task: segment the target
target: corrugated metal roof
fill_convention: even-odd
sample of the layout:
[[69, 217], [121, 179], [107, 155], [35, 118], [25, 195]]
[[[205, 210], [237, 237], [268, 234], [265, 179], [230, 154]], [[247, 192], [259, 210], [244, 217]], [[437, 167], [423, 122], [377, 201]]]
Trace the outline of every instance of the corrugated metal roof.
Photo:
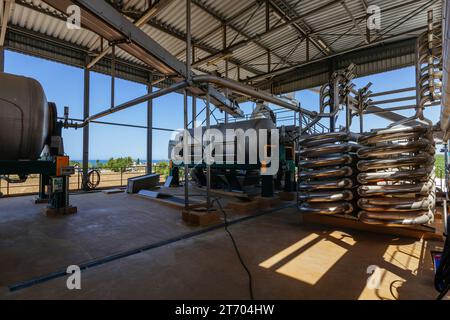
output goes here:
[[[273, 28], [284, 24], [288, 18], [301, 18], [297, 23], [281, 29], [266, 36], [266, 15], [265, 0], [229, 0], [225, 1], [211, 0], [193, 0], [192, 11], [192, 33], [197, 59], [203, 59], [214, 53], [223, 51], [223, 24], [227, 25], [227, 46], [245, 41], [250, 37], [261, 36], [244, 46], [232, 52], [229, 65], [229, 77], [237, 80], [237, 64], [241, 66], [241, 79], [250, 78], [268, 72], [267, 48], [271, 51], [271, 71], [307, 62], [307, 43], [304, 32], [311, 38], [309, 55], [310, 59], [323, 58], [325, 54], [322, 45], [331, 49], [330, 54], [344, 52], [366, 44], [365, 40], [366, 24], [365, 18], [367, 14], [365, 4], [378, 6], [381, 10], [381, 31], [371, 31], [371, 40], [397, 41], [414, 37], [422, 32], [417, 29], [426, 27], [428, 9], [434, 9], [435, 21], [441, 22], [441, 0], [418, 0], [414, 1], [394, 0], [345, 0], [346, 9], [340, 1], [325, 0], [309, 1], [287, 0], [271, 0], [274, 6], [286, 10], [286, 16], [282, 16], [271, 6], [269, 13], [269, 27]], [[101, 51], [101, 39], [93, 32], [85, 29], [77, 30], [69, 30], [66, 26], [65, 15], [53, 9], [40, 0], [16, 0], [9, 23], [13, 28], [18, 27], [41, 34], [47, 37], [61, 40], [94, 53]], [[185, 61], [185, 43], [183, 39], [186, 33], [185, 16], [185, 1], [173, 0], [170, 4], [160, 11], [141, 29], [179, 59]], [[131, 19], [148, 9], [148, 0], [124, 0], [120, 10]], [[205, 72], [225, 73], [225, 63], [219, 60], [211, 64], [205, 64], [198, 68]], [[139, 60], [118, 49], [117, 54], [120, 59], [143, 66]], [[355, 26], [352, 17], [356, 20], [359, 28]]]

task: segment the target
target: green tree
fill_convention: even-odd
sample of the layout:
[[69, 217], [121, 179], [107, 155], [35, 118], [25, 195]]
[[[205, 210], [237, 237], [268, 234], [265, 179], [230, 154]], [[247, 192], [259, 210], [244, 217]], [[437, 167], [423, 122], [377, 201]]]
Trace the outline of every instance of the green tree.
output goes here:
[[109, 159], [109, 160], [106, 165], [106, 168], [110, 169], [115, 172], [118, 172], [125, 171], [125, 170], [133, 165], [133, 159], [130, 157], [127, 157], [123, 158], [119, 158], [115, 159], [113, 158]]

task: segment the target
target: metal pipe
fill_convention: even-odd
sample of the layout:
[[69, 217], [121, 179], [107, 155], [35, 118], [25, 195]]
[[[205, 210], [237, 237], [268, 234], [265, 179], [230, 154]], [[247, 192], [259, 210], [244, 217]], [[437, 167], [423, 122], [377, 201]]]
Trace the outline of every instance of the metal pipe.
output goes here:
[[395, 155], [400, 155], [404, 153], [418, 152], [420, 151], [427, 152], [431, 152], [431, 153], [435, 151], [430, 141], [424, 139], [418, 140], [420, 141], [409, 142], [405, 144], [388, 144], [372, 147], [363, 148], [358, 151], [358, 156], [362, 159], [373, 157], [383, 157]]
[[393, 90], [382, 92], [374, 93], [370, 94], [370, 97], [376, 97], [389, 95], [401, 93], [413, 91], [417, 90], [416, 89], [415, 87], [408, 87], [410, 88], [406, 88]]
[[348, 202], [342, 202], [322, 203], [324, 204], [317, 203], [311, 204], [307, 202], [303, 202], [299, 207], [299, 211], [302, 213], [307, 213], [326, 214], [333, 215], [340, 214], [342, 215], [351, 213], [353, 210], [353, 206]]
[[[112, 122], [96, 121], [91, 121], [90, 124], [95, 124], [106, 125], [124, 127], [142, 129], [148, 129], [148, 126], [137, 125], [121, 123]], [[165, 128], [153, 127], [152, 129], [157, 131], [174, 132], [179, 132], [182, 130], [178, 129], [171, 129]], [[82, 119], [72, 118], [67, 118], [68, 121], [74, 122], [78, 122], [82, 123], [83, 121]], [[58, 120], [65, 120], [65, 118], [63, 117], [58, 117]]]
[[359, 147], [358, 145], [345, 143], [343, 144], [330, 144], [319, 146], [314, 147], [309, 149], [305, 149], [299, 153], [303, 157], [312, 157], [327, 156], [333, 154], [341, 154], [349, 152], [356, 152]]
[[[303, 114], [313, 118], [313, 124], [317, 123], [321, 118], [328, 115], [319, 115], [315, 112], [307, 110], [266, 93], [232, 80], [208, 75], [202, 75], [200, 76], [193, 76], [192, 81], [199, 84], [206, 84], [211, 83], [228, 88], [232, 91], [254, 98], [262, 100], [297, 112], [301, 109]], [[71, 127], [80, 128], [86, 126], [89, 122], [136, 105], [162, 96], [188, 87], [188, 82], [184, 81], [175, 84], [171, 86], [135, 99], [112, 108], [108, 109], [89, 117], [81, 124], [74, 125], [66, 124], [67, 127]]]
[[327, 192], [322, 191], [312, 192], [300, 193], [299, 198], [302, 201], [313, 203], [331, 202], [342, 201], [349, 201], [353, 200], [353, 193], [348, 190], [333, 190]]
[[331, 157], [321, 158], [309, 160], [300, 160], [299, 164], [301, 168], [314, 168], [330, 166], [335, 166], [348, 165], [352, 163], [353, 161], [353, 157], [349, 155], [343, 155], [341, 156]]
[[409, 184], [401, 185], [373, 185], [359, 186], [358, 191], [359, 195], [363, 197], [370, 196], [384, 196], [388, 195], [409, 194], [409, 193], [413, 194], [417, 194], [424, 195], [428, 196], [431, 191], [432, 187], [431, 183], [427, 182], [425, 183], [415, 184], [407, 185]]
[[374, 101], [369, 103], [369, 105], [377, 105], [394, 103], [399, 102], [405, 101], [416, 100], [416, 96], [412, 96], [398, 98], [390, 99], [378, 101]]
[[405, 127], [405, 129], [399, 128], [395, 128], [399, 130], [395, 130], [377, 131], [380, 133], [374, 134], [368, 134], [359, 138], [358, 142], [365, 145], [374, 145], [382, 142], [386, 143], [387, 142], [391, 142], [396, 140], [417, 139], [421, 137], [425, 137], [430, 140], [432, 139], [431, 132], [427, 132], [427, 130], [421, 130], [424, 128], [418, 127]]
[[301, 137], [299, 141], [300, 144], [305, 147], [310, 147], [333, 143], [345, 141], [349, 139], [349, 136], [347, 132], [334, 132], [330, 133], [320, 134], [309, 135], [304, 138]]
[[352, 175], [353, 174], [353, 170], [349, 167], [342, 167], [340, 168], [336, 168], [320, 170], [302, 171], [300, 173], [300, 177], [303, 179], [312, 179], [333, 178], [339, 178], [348, 177]]
[[[148, 126], [142, 126], [134, 124], [121, 123], [117, 122], [97, 121], [96, 122], [95, 120], [88, 123], [93, 124], [100, 124], [109, 126], [113, 126], [129, 128], [142, 129], [148, 129]], [[163, 128], [153, 127], [152, 129], [157, 131], [174, 132], [179, 132], [182, 130], [178, 129], [173, 129]], [[67, 118], [67, 120], [73, 122], [73, 121], [82, 123], [84, 119], [71, 118]], [[65, 118], [63, 117], [58, 117], [58, 120], [65, 120]]]
[[[365, 115], [372, 114], [379, 114], [386, 113], [394, 111], [398, 111], [405, 110], [414, 109], [418, 106], [416, 105], [405, 105], [407, 106], [402, 106], [389, 108], [385, 108], [381, 110], [369, 111], [365, 111], [364, 113]], [[439, 106], [442, 104], [439, 102], [431, 102], [433, 103], [429, 103], [422, 106], [425, 108], [427, 108], [435, 106]], [[376, 107], [378, 106], [372, 105], [369, 106], [372, 107]]]
[[377, 207], [383, 207], [385, 208], [389, 206], [394, 206], [396, 210], [397, 208], [402, 210], [406, 209], [411, 210], [426, 210], [430, 208], [431, 202], [429, 197], [423, 197], [419, 198], [413, 197], [402, 198], [386, 197], [378, 197], [376, 198], [363, 198], [358, 201], [361, 206], [367, 206], [368, 208]]
[[303, 182], [299, 184], [299, 190], [308, 190], [306, 191], [315, 190], [337, 189], [349, 189], [353, 187], [354, 185], [352, 179], [346, 178], [342, 179], [333, 181], [325, 180], [327, 181], [313, 181]]
[[[409, 215], [395, 215], [383, 213], [374, 213], [363, 211], [359, 214], [359, 219], [365, 223], [375, 225], [395, 226], [395, 227], [403, 225], [422, 225], [427, 224], [433, 219], [428, 215], [421, 215], [417, 217], [415, 214]], [[384, 217], [386, 219], [381, 219]]]
[[430, 165], [434, 163], [434, 159], [431, 155], [427, 154], [421, 154], [408, 157], [401, 157], [393, 159], [388, 159], [382, 158], [384, 159], [365, 160], [359, 161], [357, 165], [358, 170], [362, 172], [372, 170], [400, 168], [405, 167], [425, 165]]
[[[300, 107], [295, 104], [287, 102], [276, 97], [263, 91], [259, 91], [251, 87], [235, 81], [228, 79], [221, 78], [216, 76], [206, 75], [198, 75], [200, 76], [195, 76], [191, 79], [194, 83], [203, 84], [209, 83], [224, 87], [229, 89], [234, 92], [250, 97], [268, 102], [294, 111], [298, 111]], [[303, 113], [311, 117], [316, 117], [318, 113], [303, 109], [302, 110]]]
[[431, 168], [429, 167], [427, 168], [422, 168], [414, 170], [387, 171], [379, 172], [374, 172], [360, 173], [357, 179], [359, 183], [364, 184], [391, 181], [399, 182], [411, 180], [424, 182], [428, 180], [431, 173]]
[[137, 105], [142, 103], [165, 95], [170, 93], [184, 89], [188, 86], [187, 82], [183, 81], [185, 82], [180, 82], [173, 85], [167, 88], [162, 89], [145, 95], [124, 103], [113, 108], [109, 108], [105, 110], [94, 115], [90, 116], [86, 119], [80, 124], [66, 124], [66, 127], [83, 128], [89, 123], [95, 120], [117, 112]]

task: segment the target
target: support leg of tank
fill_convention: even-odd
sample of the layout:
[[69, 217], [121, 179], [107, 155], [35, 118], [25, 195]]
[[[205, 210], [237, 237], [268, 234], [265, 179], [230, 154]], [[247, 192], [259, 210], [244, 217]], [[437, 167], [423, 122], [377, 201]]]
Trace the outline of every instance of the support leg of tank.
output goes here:
[[274, 181], [273, 176], [267, 175], [263, 175], [262, 178], [262, 192], [261, 196], [263, 197], [270, 198], [274, 196]]

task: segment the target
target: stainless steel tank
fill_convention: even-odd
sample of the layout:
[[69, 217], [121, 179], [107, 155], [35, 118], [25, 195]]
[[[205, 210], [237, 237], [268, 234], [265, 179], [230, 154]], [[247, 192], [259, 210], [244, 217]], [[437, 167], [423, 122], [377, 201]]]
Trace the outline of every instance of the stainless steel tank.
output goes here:
[[0, 73], [0, 160], [36, 160], [40, 155], [42, 151], [49, 132], [49, 109], [46, 97], [43, 89], [39, 82], [33, 79], [4, 73]]
[[[233, 140], [227, 141], [227, 130], [242, 130], [245, 132], [250, 129], [255, 130], [256, 134], [255, 145], [250, 146], [250, 141], [245, 141], [245, 155], [246, 163], [247, 165], [250, 158], [250, 148], [255, 146], [255, 151], [258, 151], [260, 143], [260, 138], [259, 134], [260, 130], [267, 130], [268, 134], [271, 130], [276, 129], [276, 125], [271, 119], [265, 118], [254, 118], [254, 119], [242, 121], [235, 122], [231, 122], [226, 124], [222, 123], [217, 125], [213, 125], [209, 128], [220, 131], [223, 135], [224, 141], [223, 158], [225, 161], [227, 154], [226, 145], [233, 147], [234, 152], [234, 156], [237, 156], [237, 153], [240, 152], [237, 142], [233, 135]], [[203, 139], [206, 131], [206, 127], [202, 127], [201, 130]], [[188, 130], [195, 139], [195, 134], [193, 129]], [[195, 156], [194, 155], [194, 146], [192, 146], [191, 151], [191, 157]], [[271, 144], [271, 140], [268, 138], [267, 144]], [[197, 146], [201, 146], [198, 143]], [[203, 144], [205, 141], [203, 140]], [[194, 141], [194, 145], [196, 144]], [[276, 144], [274, 142], [272, 144]]]

